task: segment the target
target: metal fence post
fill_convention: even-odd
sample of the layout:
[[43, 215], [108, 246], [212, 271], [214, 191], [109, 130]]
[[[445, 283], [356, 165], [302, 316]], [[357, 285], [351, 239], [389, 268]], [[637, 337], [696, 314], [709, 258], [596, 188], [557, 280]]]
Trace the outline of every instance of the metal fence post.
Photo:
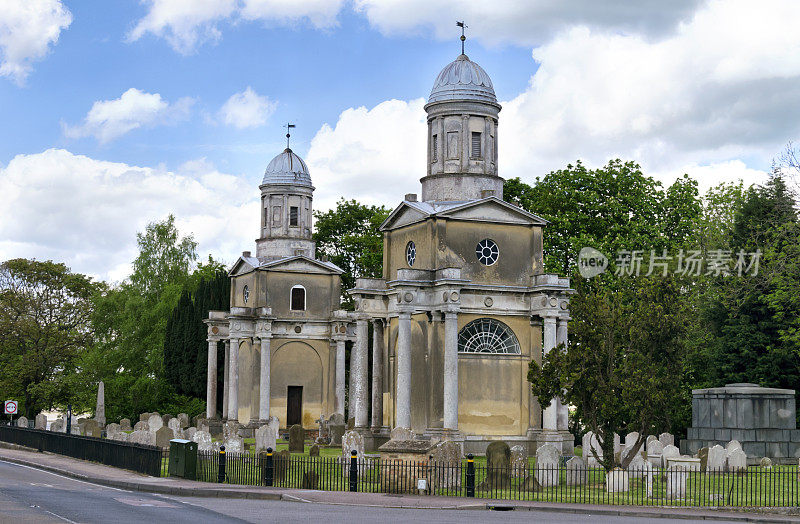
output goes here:
[[358, 479], [357, 450], [351, 450], [350, 466], [349, 473], [349, 489], [352, 493], [357, 491]]
[[219, 466], [217, 483], [224, 483], [226, 475], [226, 458], [225, 445], [221, 446], [220, 447], [218, 464]]
[[273, 451], [271, 447], [268, 446], [266, 455], [265, 478], [265, 486], [273, 486], [274, 469], [273, 456]]
[[474, 457], [471, 453], [467, 455], [466, 485], [466, 497], [475, 497], [475, 472]]

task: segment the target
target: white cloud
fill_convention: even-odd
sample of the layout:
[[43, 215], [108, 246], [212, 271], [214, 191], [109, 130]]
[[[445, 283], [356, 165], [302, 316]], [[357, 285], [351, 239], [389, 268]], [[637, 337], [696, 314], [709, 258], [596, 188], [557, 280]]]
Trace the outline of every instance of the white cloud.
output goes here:
[[115, 139], [137, 128], [176, 122], [187, 118], [194, 100], [190, 98], [182, 98], [173, 104], [168, 103], [157, 93], [153, 94], [144, 92], [134, 88], [130, 88], [117, 99], [101, 101], [96, 101], [84, 119], [82, 124], [74, 126], [64, 125], [63, 129], [66, 136], [70, 138], [78, 138], [88, 136], [94, 136], [100, 143], [105, 143]]
[[170, 45], [177, 51], [183, 54], [188, 54], [194, 51], [197, 45], [206, 41], [216, 41], [221, 37], [221, 33], [217, 26], [218, 22], [229, 18], [234, 12], [237, 6], [237, 0], [141, 0], [143, 4], [148, 5], [149, 9], [147, 13], [128, 34], [129, 41], [136, 41], [147, 33], [151, 33], [156, 36], [165, 38]]
[[356, 198], [365, 203], [376, 204], [394, 203], [406, 193], [419, 191], [419, 178], [424, 175], [426, 148], [424, 99], [417, 99], [409, 102], [394, 100], [385, 101], [369, 110], [363, 107], [349, 109], [341, 113], [335, 127], [324, 124], [313, 139], [306, 159], [315, 188], [315, 209], [330, 209], [340, 197]]
[[15, 156], [0, 174], [0, 260], [16, 257], [31, 257], [63, 261], [74, 270], [106, 279], [121, 280], [130, 272], [130, 263], [137, 255], [136, 232], [143, 230], [147, 223], [165, 218], [169, 213], [175, 214], [178, 227], [182, 234], [192, 233], [199, 244], [198, 253], [203, 259], [209, 252], [216, 258], [231, 263], [240, 252], [250, 246], [258, 232], [259, 203], [257, 187], [235, 176], [221, 173], [203, 159], [187, 163], [175, 172], [98, 160], [59, 149], [50, 149], [40, 153]]
[[307, 19], [314, 28], [329, 28], [337, 25], [337, 16], [343, 5], [345, 0], [307, 0], [303, 1], [293, 0], [245, 0], [241, 12], [241, 17], [250, 20], [261, 20], [283, 24], [293, 24]]
[[222, 122], [240, 129], [258, 127], [264, 125], [276, 109], [277, 103], [264, 96], [258, 95], [249, 85], [245, 91], [232, 95], [221, 108], [219, 112], [219, 117]]
[[57, 43], [61, 32], [72, 23], [72, 14], [59, 0], [3, 0], [0, 4], [0, 75], [9, 77], [19, 84], [23, 83], [32, 69], [32, 63], [46, 56], [51, 44]]

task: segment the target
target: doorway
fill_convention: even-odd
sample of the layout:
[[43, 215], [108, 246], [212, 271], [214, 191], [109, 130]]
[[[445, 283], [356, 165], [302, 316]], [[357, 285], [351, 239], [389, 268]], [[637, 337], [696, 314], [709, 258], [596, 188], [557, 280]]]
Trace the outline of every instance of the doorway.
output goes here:
[[297, 424], [302, 424], [302, 394], [303, 386], [288, 386], [287, 397], [287, 427]]

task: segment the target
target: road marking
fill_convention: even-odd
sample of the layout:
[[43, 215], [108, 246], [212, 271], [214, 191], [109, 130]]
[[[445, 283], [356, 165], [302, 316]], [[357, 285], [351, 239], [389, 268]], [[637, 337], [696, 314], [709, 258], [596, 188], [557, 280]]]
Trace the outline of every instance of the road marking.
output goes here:
[[50, 511], [46, 510], [43, 510], [44, 512], [56, 517], [62, 520], [71, 524], [78, 524], [78, 523], [67, 518]]
[[62, 478], [67, 480], [102, 488], [114, 490], [129, 493], [133, 493], [133, 491], [94, 483], [77, 479], [64, 475], [52, 472], [47, 470], [34, 467], [4, 460], [0, 458], [0, 462], [10, 465], [45, 473]]
[[124, 504], [133, 506], [150, 507], [176, 508], [177, 506], [163, 500], [155, 500], [138, 497], [115, 497], [114, 500]]

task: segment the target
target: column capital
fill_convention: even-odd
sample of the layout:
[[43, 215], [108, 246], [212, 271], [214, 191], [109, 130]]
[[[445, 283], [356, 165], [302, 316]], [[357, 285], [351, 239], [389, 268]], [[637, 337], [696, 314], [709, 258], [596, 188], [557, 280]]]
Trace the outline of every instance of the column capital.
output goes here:
[[542, 321], [546, 324], [554, 324], [556, 323], [558, 319], [556, 316], [552, 316], [548, 315], [549, 316], [544, 316], [542, 317]]
[[399, 311], [398, 312], [398, 317], [401, 319], [410, 319], [412, 314], [412, 310], [401, 310]]
[[443, 311], [443, 315], [445, 319], [445, 320], [456, 319], [457, 319], [458, 314], [458, 310], [456, 309], [446, 309]]

